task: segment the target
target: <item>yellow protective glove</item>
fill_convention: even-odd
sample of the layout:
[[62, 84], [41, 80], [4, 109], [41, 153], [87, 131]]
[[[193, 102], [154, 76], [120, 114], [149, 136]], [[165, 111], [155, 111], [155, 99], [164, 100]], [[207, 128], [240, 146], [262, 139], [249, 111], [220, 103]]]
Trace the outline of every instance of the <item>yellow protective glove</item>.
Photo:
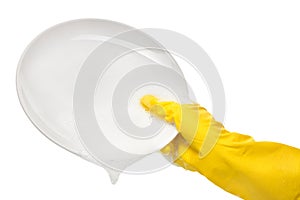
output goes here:
[[155, 96], [147, 95], [141, 99], [141, 104], [147, 111], [169, 123], [173, 123], [180, 134], [169, 144], [161, 150], [164, 153], [169, 154], [174, 158], [174, 163], [188, 170], [197, 171], [206, 177], [216, 185], [233, 194], [247, 200], [300, 200], [300, 150], [296, 148], [282, 144], [270, 142], [256, 142], [252, 137], [234, 132], [230, 132], [225, 129], [222, 124], [216, 121], [206, 109], [196, 104], [191, 104], [181, 105], [174, 102], [160, 102]]

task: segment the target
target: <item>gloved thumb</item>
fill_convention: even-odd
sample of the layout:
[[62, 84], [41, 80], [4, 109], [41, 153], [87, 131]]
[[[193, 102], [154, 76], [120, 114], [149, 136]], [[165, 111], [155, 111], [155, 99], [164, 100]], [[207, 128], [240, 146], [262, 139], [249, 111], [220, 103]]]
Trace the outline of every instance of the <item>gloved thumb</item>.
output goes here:
[[197, 132], [198, 127], [199, 111], [199, 105], [193, 104], [185, 104], [181, 105], [175, 102], [171, 101], [159, 101], [155, 96], [149, 95], [145, 95], [140, 101], [142, 106], [153, 115], [169, 123], [175, 124], [176, 128], [187, 141], [191, 144]]
[[175, 102], [159, 102], [157, 98], [155, 96], [149, 95], [145, 95], [141, 100], [141, 104], [145, 109], [145, 110], [150, 112], [153, 115], [164, 120], [169, 123], [175, 123], [179, 124], [178, 119], [179, 112], [180, 108], [180, 105]]

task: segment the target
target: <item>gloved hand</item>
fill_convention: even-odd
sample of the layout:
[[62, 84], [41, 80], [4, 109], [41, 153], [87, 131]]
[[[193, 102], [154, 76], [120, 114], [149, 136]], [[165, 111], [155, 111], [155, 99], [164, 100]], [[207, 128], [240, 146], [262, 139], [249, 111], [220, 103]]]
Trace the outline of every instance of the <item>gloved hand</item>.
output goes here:
[[160, 102], [155, 96], [147, 95], [141, 99], [142, 106], [153, 115], [175, 125], [179, 133], [173, 141], [161, 150], [164, 153], [172, 156], [174, 163], [188, 170], [196, 171], [208, 178], [212, 182], [226, 191], [247, 200], [300, 200], [300, 150], [296, 148], [282, 144], [270, 142], [256, 142], [252, 137], [234, 132], [230, 132], [225, 129], [222, 124], [216, 121], [206, 109], [196, 104], [191, 104], [181, 105], [174, 102]]

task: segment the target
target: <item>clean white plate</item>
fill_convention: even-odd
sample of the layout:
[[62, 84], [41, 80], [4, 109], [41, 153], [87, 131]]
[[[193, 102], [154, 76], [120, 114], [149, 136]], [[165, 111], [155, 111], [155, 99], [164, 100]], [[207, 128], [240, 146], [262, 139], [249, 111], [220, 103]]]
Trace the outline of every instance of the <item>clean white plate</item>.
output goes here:
[[[140, 137], [134, 131], [146, 129], [153, 119], [139, 106], [139, 99], [146, 94], [154, 94], [163, 99], [176, 100], [182, 96], [187, 96], [187, 89], [181, 71], [169, 53], [156, 49], [143, 49], [139, 51], [130, 51], [112, 62], [109, 67], [101, 65], [106, 62], [105, 58], [111, 53], [121, 50], [130, 49], [132, 44], [142, 47], [152, 47], [157, 48], [161, 47], [154, 39], [126, 25], [111, 21], [94, 19], [84, 19], [66, 22], [55, 26], [47, 30], [34, 39], [26, 49], [19, 63], [17, 74], [17, 89], [20, 101], [25, 112], [36, 127], [51, 140], [62, 147], [92, 162], [120, 171], [137, 160], [160, 149], [168, 143], [176, 136], [177, 132], [173, 126], [162, 124], [160, 129], [149, 135]], [[165, 79], [165, 84], [171, 84], [169, 89], [163, 85], [157, 84], [159, 75], [155, 76], [149, 74], [146, 81], [141, 81], [140, 76], [131, 76], [140, 84], [133, 88], [132, 81], [120, 86], [120, 81], [124, 81], [128, 72], [149, 71], [149, 66], [154, 71], [161, 72], [172, 71], [176, 72], [160, 79]], [[124, 130], [116, 118], [115, 110], [119, 105], [123, 105], [117, 112], [117, 117], [122, 122], [131, 122], [130, 127], [135, 127], [133, 133]], [[114, 92], [118, 87], [125, 90], [133, 89], [129, 96], [119, 94]], [[89, 93], [85, 93], [86, 88], [91, 89]], [[90, 121], [91, 115], [95, 119]], [[140, 69], [147, 66], [146, 70]], [[135, 43], [136, 39], [140, 43]], [[171, 91], [175, 88], [175, 93]], [[91, 104], [89, 108], [87, 104]]]

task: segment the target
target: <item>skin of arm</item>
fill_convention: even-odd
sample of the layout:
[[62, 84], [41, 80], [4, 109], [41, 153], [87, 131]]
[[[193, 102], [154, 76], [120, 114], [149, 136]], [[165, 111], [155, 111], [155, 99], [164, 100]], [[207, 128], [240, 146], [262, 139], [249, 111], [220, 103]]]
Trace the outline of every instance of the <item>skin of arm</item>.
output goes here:
[[[300, 200], [300, 150], [296, 148], [286, 145], [272, 142], [257, 142], [250, 136], [228, 131], [224, 127], [221, 123], [217, 122], [207, 110], [197, 104], [189, 104], [181, 105], [175, 102], [159, 101], [155, 96], [147, 95], [141, 99], [141, 105], [153, 115], [175, 125], [179, 133], [173, 141], [161, 150], [165, 154], [171, 155], [175, 164], [188, 170], [198, 172], [218, 186], [230, 193], [247, 200]], [[215, 135], [215, 143], [210, 142], [212, 147], [206, 155], [201, 157], [202, 147], [208, 135]]]

